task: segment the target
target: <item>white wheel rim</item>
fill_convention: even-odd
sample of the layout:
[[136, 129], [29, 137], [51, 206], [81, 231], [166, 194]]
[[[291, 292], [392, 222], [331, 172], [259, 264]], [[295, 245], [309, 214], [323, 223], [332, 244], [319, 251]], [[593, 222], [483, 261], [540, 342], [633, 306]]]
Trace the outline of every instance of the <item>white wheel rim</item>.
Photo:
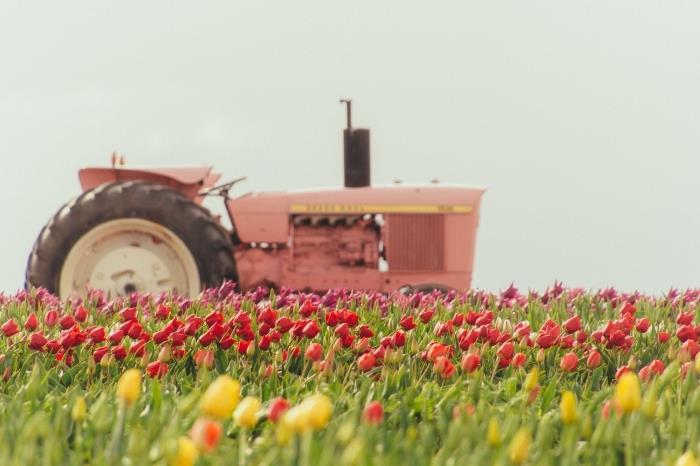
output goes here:
[[93, 228], [81, 237], [70, 250], [62, 267], [59, 280], [59, 293], [62, 298], [78, 295], [84, 296], [88, 287], [105, 290], [111, 296], [126, 295], [133, 291], [147, 293], [171, 292], [191, 296], [198, 294], [202, 288], [197, 265], [192, 254], [182, 240], [169, 229], [148, 220], [133, 218], [125, 218], [108, 221]]

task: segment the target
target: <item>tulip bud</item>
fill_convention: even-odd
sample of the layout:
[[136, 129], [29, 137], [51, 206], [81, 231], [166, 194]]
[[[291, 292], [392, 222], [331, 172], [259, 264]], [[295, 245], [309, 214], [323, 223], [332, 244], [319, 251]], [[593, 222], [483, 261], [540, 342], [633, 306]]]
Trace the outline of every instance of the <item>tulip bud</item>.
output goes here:
[[638, 409], [641, 402], [640, 385], [637, 376], [632, 372], [624, 372], [618, 381], [615, 388], [615, 401], [622, 411], [626, 413], [630, 413]]
[[169, 344], [165, 344], [167, 345], [162, 346], [159, 352], [158, 359], [159, 361], [164, 362], [169, 362], [172, 358], [172, 353], [171, 348]]
[[535, 389], [538, 385], [539, 371], [537, 367], [533, 367], [528, 373], [525, 379], [523, 386], [524, 389], [529, 392]]
[[497, 419], [493, 416], [489, 421], [487, 431], [487, 440], [488, 444], [492, 447], [498, 447], [501, 443], [501, 435], [499, 425]]
[[320, 394], [316, 394], [304, 400], [302, 404], [309, 410], [309, 420], [310, 424], [316, 431], [324, 428], [331, 418], [333, 407], [331, 400], [327, 396]]
[[287, 416], [287, 411], [282, 416], [277, 424], [277, 427], [275, 433], [275, 437], [278, 445], [282, 446], [286, 446], [292, 439], [294, 434], [294, 430]]
[[117, 387], [117, 395], [121, 402], [128, 406], [132, 405], [139, 397], [141, 390], [141, 372], [137, 369], [128, 369], [123, 373], [118, 382]]
[[73, 420], [77, 423], [82, 422], [85, 418], [87, 409], [85, 400], [81, 395], [75, 399], [71, 412], [71, 416]]
[[656, 416], [658, 400], [657, 393], [657, 387], [656, 382], [652, 382], [654, 383], [650, 384], [643, 397], [640, 408], [642, 412], [648, 419], [652, 419]]
[[675, 464], [677, 466], [697, 466], [700, 464], [695, 456], [691, 451], [686, 451], [683, 455], [679, 457]]
[[183, 436], [178, 439], [176, 455], [170, 459], [169, 464], [171, 466], [193, 466], [197, 460], [199, 456], [197, 448], [194, 442], [187, 437]]
[[531, 441], [529, 432], [526, 428], [522, 428], [517, 431], [510, 444], [508, 453], [510, 461], [517, 465], [524, 463], [527, 459]]
[[246, 396], [237, 406], [233, 414], [234, 422], [240, 427], [251, 429], [257, 424], [257, 414], [261, 407], [261, 403], [259, 399], [251, 396]]
[[240, 399], [240, 382], [233, 380], [229, 375], [221, 375], [209, 386], [203, 395], [201, 401], [201, 409], [204, 414], [219, 419], [226, 419], [230, 417], [235, 407], [237, 406]]
[[215, 449], [219, 442], [223, 432], [223, 428], [218, 422], [204, 418], [199, 418], [194, 424], [189, 432], [189, 436], [194, 442], [198, 449], [206, 453], [213, 451]]
[[546, 354], [545, 355], [545, 350], [542, 348], [540, 348], [536, 356], [536, 359], [537, 363], [541, 364], [544, 362]]
[[565, 424], [571, 424], [577, 421], [578, 418], [577, 413], [576, 402], [576, 398], [573, 392], [567, 390], [563, 392], [560, 404], [560, 412], [562, 421]]

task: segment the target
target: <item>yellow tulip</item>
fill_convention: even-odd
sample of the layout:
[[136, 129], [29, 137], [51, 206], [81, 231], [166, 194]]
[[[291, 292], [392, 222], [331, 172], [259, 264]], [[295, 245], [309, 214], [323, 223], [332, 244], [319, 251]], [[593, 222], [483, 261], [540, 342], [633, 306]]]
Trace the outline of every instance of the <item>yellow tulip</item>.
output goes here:
[[535, 389], [538, 385], [539, 371], [537, 367], [533, 367], [528, 373], [525, 379], [523, 386], [525, 390], [529, 392]]
[[74, 402], [71, 412], [71, 416], [73, 420], [78, 423], [82, 422], [85, 418], [87, 409], [85, 399], [80, 395]]
[[317, 394], [309, 397], [304, 400], [301, 405], [302, 409], [307, 412], [306, 416], [309, 424], [313, 429], [318, 430], [323, 429], [328, 423], [331, 417], [333, 409], [332, 402], [327, 396], [321, 394]]
[[262, 403], [257, 397], [247, 396], [238, 405], [233, 415], [234, 422], [240, 427], [251, 429], [257, 424], [257, 412], [261, 409]]
[[560, 408], [561, 418], [564, 424], [571, 424], [577, 421], [578, 417], [577, 415], [576, 398], [573, 392], [567, 390], [563, 392], [560, 404]]
[[487, 441], [490, 446], [495, 447], [501, 444], [501, 437], [499, 425], [497, 419], [492, 417], [489, 421], [487, 432]]
[[699, 464], [697, 459], [692, 452], [688, 451], [678, 458], [676, 462], [676, 466], [698, 466]]
[[298, 433], [303, 432], [310, 429], [309, 415], [309, 411], [299, 404], [289, 409], [285, 414], [285, 418], [287, 423], [293, 431]]
[[623, 412], [630, 413], [638, 409], [641, 402], [641, 393], [640, 384], [636, 374], [629, 372], [625, 372], [619, 379], [615, 388], [615, 402]]
[[183, 436], [178, 439], [178, 446], [176, 455], [169, 461], [170, 466], [193, 466], [199, 456], [197, 448], [194, 442], [187, 437]]
[[294, 429], [292, 425], [288, 416], [288, 410], [282, 416], [277, 424], [276, 430], [275, 434], [278, 445], [282, 446], [286, 446], [290, 442], [293, 437], [294, 433]]
[[239, 402], [240, 398], [240, 383], [227, 375], [221, 375], [209, 386], [203, 395], [201, 401], [201, 408], [203, 413], [208, 416], [220, 419], [228, 419]]
[[657, 415], [657, 409], [658, 399], [655, 386], [651, 386], [646, 392], [642, 400], [641, 405], [641, 409], [644, 414], [647, 418], [652, 419]]
[[524, 428], [520, 428], [516, 433], [509, 446], [509, 458], [511, 462], [517, 465], [524, 463], [527, 459], [531, 441], [529, 431]]
[[120, 378], [117, 385], [117, 396], [125, 405], [130, 406], [138, 399], [141, 391], [141, 372], [137, 369], [132, 368], [125, 371]]

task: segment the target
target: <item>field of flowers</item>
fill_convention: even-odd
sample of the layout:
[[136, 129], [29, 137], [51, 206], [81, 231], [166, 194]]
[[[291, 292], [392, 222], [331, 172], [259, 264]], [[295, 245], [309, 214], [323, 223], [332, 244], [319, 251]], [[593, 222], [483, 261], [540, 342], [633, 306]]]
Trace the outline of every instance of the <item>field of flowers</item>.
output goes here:
[[109, 301], [95, 291], [84, 301], [61, 302], [43, 290], [0, 296], [0, 465], [401, 465], [574, 464], [697, 465], [700, 430], [700, 324], [700, 290], [671, 291], [660, 297], [621, 293], [609, 288], [596, 293], [555, 285], [541, 293], [522, 293], [512, 286], [498, 294], [475, 291], [467, 293], [392, 295], [335, 290], [324, 295], [259, 290], [241, 296], [229, 282], [192, 300], [173, 296], [137, 296]]

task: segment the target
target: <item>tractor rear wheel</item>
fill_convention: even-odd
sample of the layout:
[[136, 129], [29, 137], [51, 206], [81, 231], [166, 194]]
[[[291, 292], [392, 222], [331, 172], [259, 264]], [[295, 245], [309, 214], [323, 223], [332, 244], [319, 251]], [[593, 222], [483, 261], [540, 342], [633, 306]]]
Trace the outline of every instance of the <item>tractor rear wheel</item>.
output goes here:
[[36, 241], [28, 261], [25, 285], [46, 288], [64, 299], [76, 295], [85, 295], [88, 287], [105, 290], [111, 296], [143, 292], [157, 293], [171, 291], [182, 295], [195, 296], [205, 287], [218, 286], [224, 279], [237, 280], [232, 244], [228, 234], [214, 219], [208, 211], [177, 191], [161, 185], [142, 181], [126, 181], [106, 184], [84, 193], [62, 207], [43, 229]]

